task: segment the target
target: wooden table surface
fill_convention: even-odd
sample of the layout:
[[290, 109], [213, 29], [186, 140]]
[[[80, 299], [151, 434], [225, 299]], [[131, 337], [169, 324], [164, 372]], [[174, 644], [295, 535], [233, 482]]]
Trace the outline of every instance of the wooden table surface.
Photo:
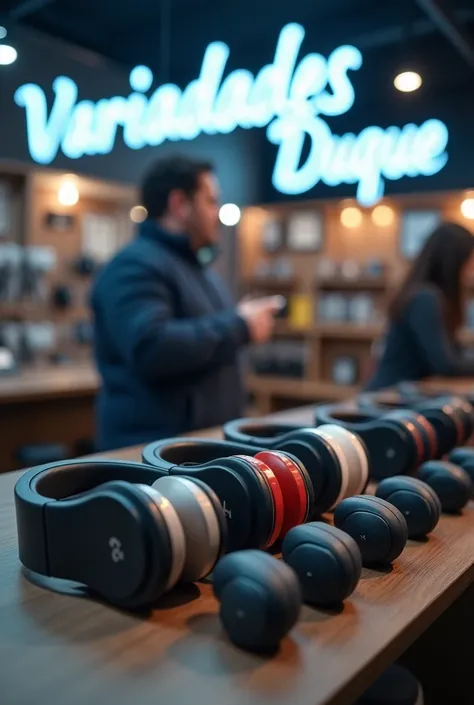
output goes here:
[[60, 366], [52, 366], [33, 368], [27, 368], [14, 375], [0, 377], [0, 404], [20, 403], [45, 399], [86, 395], [93, 395], [98, 391], [100, 383], [99, 377], [92, 365], [83, 363]]
[[[365, 569], [357, 589], [339, 613], [305, 607], [297, 625], [273, 658], [262, 658], [238, 650], [227, 641], [219, 625], [218, 606], [207, 583], [189, 587], [162, 599], [151, 614], [137, 616], [93, 601], [43, 589], [26, 580], [17, 557], [13, 488], [20, 472], [0, 476], [0, 701], [6, 705], [30, 705], [33, 701], [53, 705], [129, 705], [263, 705], [348, 705], [461, 595], [474, 579], [474, 504], [470, 504], [462, 516], [444, 517], [429, 540], [424, 543], [410, 542], [391, 570], [384, 573]], [[282, 419], [311, 423], [312, 410], [304, 409], [279, 415]], [[107, 456], [139, 460], [139, 448], [109, 454]], [[219, 438], [219, 431], [208, 431], [200, 435]]]

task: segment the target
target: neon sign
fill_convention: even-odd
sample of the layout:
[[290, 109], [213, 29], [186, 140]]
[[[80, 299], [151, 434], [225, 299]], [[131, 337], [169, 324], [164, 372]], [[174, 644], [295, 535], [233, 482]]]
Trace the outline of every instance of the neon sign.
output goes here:
[[[206, 49], [199, 77], [189, 83], [184, 90], [173, 84], [162, 85], [148, 95], [153, 83], [153, 73], [146, 67], [140, 65], [131, 71], [129, 81], [132, 91], [128, 97], [117, 96], [97, 101], [78, 100], [78, 86], [70, 77], [60, 76], [53, 81], [54, 101], [48, 116], [47, 98], [43, 89], [35, 84], [24, 84], [14, 94], [16, 104], [25, 109], [28, 145], [32, 159], [41, 164], [51, 164], [60, 150], [71, 160], [87, 155], [109, 154], [113, 149], [118, 128], [122, 127], [124, 144], [134, 150], [161, 145], [164, 141], [193, 140], [201, 134], [229, 133], [240, 127], [246, 129], [267, 127], [267, 137], [278, 149], [272, 180], [274, 187], [284, 194], [302, 194], [321, 182], [329, 186], [356, 184], [358, 201], [364, 205], [372, 205], [384, 194], [385, 180], [435, 175], [447, 164], [448, 131], [446, 125], [437, 119], [429, 119], [421, 125], [408, 124], [403, 127], [367, 127], [358, 134], [347, 133], [341, 136], [333, 134], [324, 117], [344, 115], [353, 105], [356, 97], [349, 73], [362, 67], [362, 54], [354, 46], [342, 46], [334, 50], [327, 59], [316, 53], [310, 53], [297, 60], [305, 32], [302, 26], [292, 22], [281, 30], [273, 62], [263, 67], [256, 76], [242, 68], [224, 76], [230, 48], [222, 42], [211, 43]], [[300, 164], [304, 141], [309, 137], [311, 146], [304, 163]]]

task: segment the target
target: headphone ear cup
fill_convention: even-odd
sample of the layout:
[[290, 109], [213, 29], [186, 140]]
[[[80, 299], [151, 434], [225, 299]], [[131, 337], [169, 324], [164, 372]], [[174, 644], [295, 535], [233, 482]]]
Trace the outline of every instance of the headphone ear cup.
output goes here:
[[170, 476], [158, 479], [152, 486], [167, 498], [176, 511], [184, 530], [185, 544], [185, 558], [181, 576], [182, 582], [194, 582], [203, 578], [211, 572], [221, 554], [223, 545], [223, 537], [221, 528], [223, 515], [220, 505], [217, 512], [215, 505], [209, 498], [210, 489], [206, 492], [201, 485], [187, 478]]
[[336, 528], [321, 522], [315, 522], [293, 528], [287, 535], [282, 546], [283, 559], [294, 569], [300, 581], [304, 601], [310, 604], [321, 605], [338, 604], [348, 597], [354, 590], [361, 576], [362, 562], [360, 550], [352, 537]]
[[301, 607], [301, 593], [297, 576], [288, 565], [261, 551], [249, 550], [236, 552], [225, 556], [218, 564], [213, 574], [214, 593], [221, 604], [220, 615], [225, 630], [232, 642], [239, 647], [253, 651], [265, 651], [275, 649], [283, 637], [287, 634], [297, 621]]
[[[96, 585], [90, 580], [82, 582], [97, 590], [111, 602], [126, 608], [137, 608], [151, 604], [172, 588], [179, 579], [184, 565], [185, 549], [184, 531], [176, 511], [160, 493], [148, 486], [119, 481], [112, 481], [94, 488], [87, 493], [88, 502], [96, 496], [102, 501], [99, 521], [92, 513], [85, 517], [85, 521], [94, 528], [94, 543], [100, 542], [102, 534], [110, 535], [106, 544], [114, 569], [105, 571], [111, 588], [104, 589]], [[120, 593], [120, 578], [117, 571], [123, 567], [129, 583], [139, 564], [143, 565], [143, 578], [137, 586], [126, 595]], [[103, 572], [102, 560], [97, 567], [89, 555], [88, 570], [94, 573]], [[126, 506], [129, 517], [128, 524], [120, 520], [117, 509]], [[65, 506], [62, 502], [54, 506]], [[139, 537], [139, 543], [133, 537]]]

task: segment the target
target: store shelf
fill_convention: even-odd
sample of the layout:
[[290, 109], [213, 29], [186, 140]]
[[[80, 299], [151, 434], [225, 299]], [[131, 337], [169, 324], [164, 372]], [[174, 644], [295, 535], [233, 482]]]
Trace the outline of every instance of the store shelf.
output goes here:
[[251, 393], [266, 395], [273, 397], [296, 399], [307, 402], [330, 401], [335, 401], [344, 400], [356, 395], [360, 389], [356, 386], [337, 385], [331, 382], [317, 381], [311, 381], [300, 379], [296, 379], [273, 376], [261, 376], [252, 374], [247, 376], [247, 388]]
[[356, 291], [379, 291], [384, 292], [387, 288], [387, 283], [386, 279], [371, 277], [357, 278], [351, 279], [339, 277], [335, 277], [327, 280], [319, 280], [315, 282], [316, 288], [323, 291], [337, 291], [341, 290]]
[[17, 321], [39, 321], [50, 320], [60, 322], [67, 318], [75, 320], [89, 317], [90, 313], [88, 307], [79, 305], [73, 306], [66, 309], [59, 309], [52, 306], [46, 302], [26, 302], [4, 302], [0, 303], [0, 321], [10, 320]]
[[316, 333], [316, 327], [296, 327], [286, 320], [276, 320], [274, 332], [276, 336], [283, 337], [305, 337], [314, 336]]
[[275, 277], [253, 277], [245, 281], [245, 286], [247, 290], [272, 291], [290, 292], [294, 290], [296, 286], [296, 280], [292, 278], [287, 279]]
[[313, 334], [323, 339], [332, 339], [353, 341], [355, 340], [368, 341], [372, 341], [378, 338], [383, 331], [383, 327], [379, 325], [361, 325], [348, 323], [332, 324], [323, 323], [317, 326]]

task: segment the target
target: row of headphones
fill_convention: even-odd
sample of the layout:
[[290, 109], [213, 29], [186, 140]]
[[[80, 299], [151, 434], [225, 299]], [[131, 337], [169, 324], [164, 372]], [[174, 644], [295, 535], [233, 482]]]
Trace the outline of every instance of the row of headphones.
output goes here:
[[[465, 444], [474, 430], [474, 407], [462, 397], [428, 399], [418, 404], [416, 409], [399, 408], [391, 410], [374, 395], [364, 395], [358, 400], [359, 408], [349, 407], [344, 404], [323, 405], [315, 408], [315, 427], [339, 426], [355, 435], [368, 459], [371, 478], [377, 480], [396, 475], [413, 473], [425, 462], [442, 458], [454, 448]], [[279, 448], [283, 442], [287, 443], [299, 427], [291, 424], [279, 424], [263, 425], [258, 422], [242, 419], [225, 424], [223, 428], [225, 438], [230, 441], [260, 447]], [[392, 400], [390, 405], [394, 406], [396, 402]]]
[[[34, 469], [20, 478], [15, 489], [20, 558], [25, 567], [42, 574], [81, 582], [113, 603], [132, 609], [149, 604], [180, 581], [191, 582], [201, 579], [214, 570], [213, 583], [225, 629], [234, 642], [247, 648], [273, 647], [296, 622], [302, 599], [311, 604], [340, 603], [354, 591], [360, 577], [361, 564], [391, 563], [402, 552], [408, 537], [428, 534], [436, 525], [442, 508], [437, 495], [428, 484], [410, 477], [390, 478], [379, 484], [376, 496], [356, 496], [343, 499], [336, 507], [333, 527], [320, 522], [297, 525], [308, 518], [308, 494], [305, 500], [303, 488], [311, 485], [302, 462], [271, 451], [253, 456], [225, 457], [209, 462], [208, 457], [223, 451], [224, 443], [200, 441], [169, 441], [147, 447], [144, 452], [145, 459], [152, 457], [157, 468], [135, 463], [99, 462], [59, 463]], [[241, 550], [222, 558], [225, 550], [235, 550], [243, 520], [248, 520], [246, 545], [268, 548], [274, 539], [281, 538], [284, 563], [258, 550]], [[228, 483], [241, 487], [244, 504], [227, 505], [221, 489]], [[273, 498], [273, 507], [265, 504], [265, 491]], [[257, 482], [266, 490], [258, 497]], [[251, 494], [254, 504], [245, 501]], [[188, 464], [206, 460], [202, 465]]]

